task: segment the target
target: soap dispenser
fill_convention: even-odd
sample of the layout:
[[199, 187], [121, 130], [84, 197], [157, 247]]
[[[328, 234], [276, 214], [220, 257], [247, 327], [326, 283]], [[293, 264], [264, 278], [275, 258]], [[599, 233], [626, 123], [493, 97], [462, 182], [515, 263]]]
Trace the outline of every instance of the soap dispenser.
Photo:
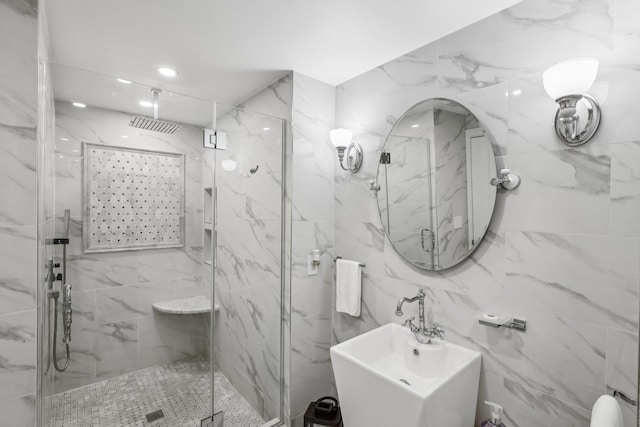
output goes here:
[[482, 422], [480, 427], [505, 427], [505, 424], [502, 423], [502, 417], [503, 407], [499, 405], [488, 401], [483, 402], [488, 405], [491, 409], [491, 413], [489, 419]]

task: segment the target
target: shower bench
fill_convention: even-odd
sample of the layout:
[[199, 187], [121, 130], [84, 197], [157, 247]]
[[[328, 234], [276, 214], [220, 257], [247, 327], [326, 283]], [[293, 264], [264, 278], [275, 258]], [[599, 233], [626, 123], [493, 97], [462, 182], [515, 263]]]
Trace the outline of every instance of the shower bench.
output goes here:
[[[152, 304], [154, 310], [164, 313], [177, 314], [190, 314], [207, 313], [211, 312], [211, 300], [205, 296], [200, 295], [192, 297], [178, 299], [162, 302], [157, 302]], [[213, 310], [217, 312], [220, 308], [219, 305], [215, 305]]]

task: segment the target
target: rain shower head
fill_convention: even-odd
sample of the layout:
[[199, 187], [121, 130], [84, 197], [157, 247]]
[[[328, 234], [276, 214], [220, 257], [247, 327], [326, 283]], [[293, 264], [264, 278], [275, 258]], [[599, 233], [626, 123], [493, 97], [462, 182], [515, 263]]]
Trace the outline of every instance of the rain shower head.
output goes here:
[[173, 134], [181, 128], [181, 125], [174, 123], [141, 116], [133, 116], [129, 124], [131, 127], [154, 131], [169, 134]]
[[181, 125], [174, 123], [158, 119], [158, 97], [161, 90], [152, 87], [151, 91], [153, 94], [153, 109], [154, 113], [152, 118], [140, 116], [133, 116], [129, 124], [131, 127], [154, 131], [169, 134], [173, 134], [181, 128]]

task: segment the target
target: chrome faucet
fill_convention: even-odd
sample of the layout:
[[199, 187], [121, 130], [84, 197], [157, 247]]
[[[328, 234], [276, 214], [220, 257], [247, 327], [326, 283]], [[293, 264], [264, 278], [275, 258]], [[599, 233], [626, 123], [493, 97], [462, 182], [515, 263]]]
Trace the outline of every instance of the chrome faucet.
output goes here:
[[442, 338], [444, 332], [436, 322], [431, 327], [427, 328], [425, 324], [424, 305], [425, 294], [423, 289], [419, 289], [418, 293], [419, 294], [412, 298], [403, 297], [398, 300], [397, 306], [395, 314], [399, 317], [403, 315], [402, 307], [405, 302], [411, 303], [417, 300], [419, 304], [419, 323], [417, 327], [413, 322], [415, 316], [405, 320], [402, 325], [404, 326], [408, 326], [413, 333], [418, 342], [425, 344], [429, 344], [434, 337]]

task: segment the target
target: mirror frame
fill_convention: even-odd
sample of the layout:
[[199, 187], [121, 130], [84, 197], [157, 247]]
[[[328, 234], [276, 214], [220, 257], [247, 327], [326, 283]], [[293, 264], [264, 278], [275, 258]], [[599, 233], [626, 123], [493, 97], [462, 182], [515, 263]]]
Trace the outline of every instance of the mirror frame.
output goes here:
[[[451, 264], [440, 268], [426, 268], [411, 261], [400, 251], [396, 247], [388, 232], [389, 224], [385, 227], [380, 204], [379, 190], [373, 187], [379, 187], [378, 179], [380, 174], [380, 168], [381, 164], [378, 160], [375, 179], [372, 180], [371, 189], [375, 192], [377, 211], [386, 237], [396, 253], [407, 263], [416, 268], [426, 271], [442, 271], [450, 269], [458, 265], [470, 257], [481, 244], [486, 235], [494, 215], [495, 211], [497, 196], [497, 186], [495, 186], [495, 195], [493, 198], [493, 207], [484, 231], [482, 235], [465, 256], [461, 257]], [[395, 121], [386, 136], [380, 151], [382, 153], [397, 125], [416, 107], [427, 102], [443, 101], [449, 103], [454, 103], [461, 107], [474, 117], [478, 124], [478, 128], [483, 130], [485, 135], [488, 139], [491, 150], [490, 151], [495, 169], [490, 171], [493, 177], [497, 176], [497, 169], [496, 156], [494, 150], [496, 143], [495, 139], [487, 127], [482, 122], [469, 108], [457, 101], [449, 98], [436, 97], [425, 99], [413, 105], [404, 111], [400, 117]], [[436, 174], [430, 174], [430, 180], [434, 178]]]

